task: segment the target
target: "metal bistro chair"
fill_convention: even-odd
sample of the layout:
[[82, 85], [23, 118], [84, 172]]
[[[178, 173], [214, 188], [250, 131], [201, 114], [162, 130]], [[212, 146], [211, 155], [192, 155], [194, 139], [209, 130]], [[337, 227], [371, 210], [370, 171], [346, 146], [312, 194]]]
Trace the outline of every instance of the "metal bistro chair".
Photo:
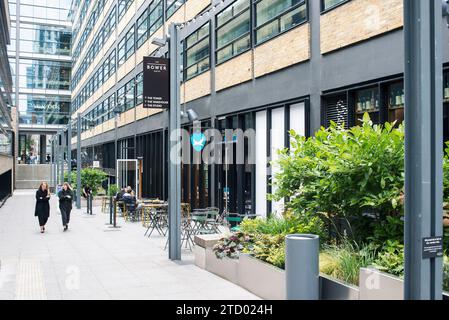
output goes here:
[[192, 212], [191, 220], [192, 222], [192, 232], [193, 236], [195, 235], [210, 234], [214, 233], [213, 229], [211, 229], [210, 225], [208, 222], [208, 217], [209, 211], [205, 209], [197, 209]]
[[132, 222], [136, 221], [136, 202], [132, 201], [125, 201], [125, 216], [126, 214], [125, 220], [130, 219], [131, 223]]
[[220, 222], [219, 219], [220, 213], [220, 209], [215, 207], [210, 207], [205, 209], [207, 213], [206, 224], [207, 227], [210, 231], [218, 234], [221, 233], [219, 229]]
[[101, 212], [104, 213], [108, 213], [109, 211], [109, 198], [108, 196], [104, 196], [102, 197], [102, 201]]

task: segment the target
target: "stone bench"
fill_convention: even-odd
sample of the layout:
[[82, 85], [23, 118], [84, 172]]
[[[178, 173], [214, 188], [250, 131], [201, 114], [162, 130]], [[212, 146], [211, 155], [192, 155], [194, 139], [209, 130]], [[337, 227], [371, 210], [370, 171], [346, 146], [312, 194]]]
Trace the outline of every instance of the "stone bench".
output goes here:
[[218, 243], [218, 241], [222, 239], [225, 235], [223, 234], [209, 234], [205, 235], [195, 235], [194, 239], [195, 247], [194, 245], [195, 265], [203, 269], [206, 269], [206, 250], [212, 250], [213, 246]]

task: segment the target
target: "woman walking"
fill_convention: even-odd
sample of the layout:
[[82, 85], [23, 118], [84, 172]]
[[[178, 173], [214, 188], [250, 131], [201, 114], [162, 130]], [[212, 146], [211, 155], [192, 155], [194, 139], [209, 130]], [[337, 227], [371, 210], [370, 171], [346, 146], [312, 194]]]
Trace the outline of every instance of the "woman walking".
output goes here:
[[64, 232], [67, 231], [69, 222], [70, 222], [70, 215], [72, 208], [73, 194], [72, 190], [70, 186], [66, 181], [63, 185], [63, 188], [59, 191], [58, 195], [59, 199], [59, 206], [61, 213], [63, 226], [64, 228]]
[[36, 199], [35, 216], [37, 216], [39, 221], [39, 224], [41, 229], [41, 233], [45, 233], [45, 226], [48, 220], [50, 213], [49, 198], [50, 200], [50, 192], [48, 188], [48, 184], [46, 182], [42, 182], [39, 188], [36, 193]]

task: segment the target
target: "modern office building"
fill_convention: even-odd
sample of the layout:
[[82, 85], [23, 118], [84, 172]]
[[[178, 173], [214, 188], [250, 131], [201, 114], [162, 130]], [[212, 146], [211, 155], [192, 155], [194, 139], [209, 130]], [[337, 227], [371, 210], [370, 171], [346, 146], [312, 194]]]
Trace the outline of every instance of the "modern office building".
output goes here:
[[[368, 112], [376, 123], [403, 119], [404, 107], [403, 71], [404, 67], [403, 0], [188, 0], [184, 1], [158, 0], [104, 0], [90, 1], [76, 0], [73, 4], [73, 19], [72, 120], [80, 113], [83, 117], [82, 147], [85, 164], [90, 165], [97, 160], [104, 169], [115, 169], [117, 159], [143, 159], [143, 170], [141, 179], [142, 197], [167, 198], [167, 136], [168, 113], [160, 110], [144, 109], [142, 105], [142, 83], [143, 57], [167, 55], [167, 48], [158, 48], [151, 40], [155, 38], [163, 38], [171, 22], [187, 22], [181, 32], [183, 48], [183, 78], [181, 97], [183, 107], [195, 110], [200, 116], [203, 128], [215, 128], [223, 132], [227, 129], [256, 129], [255, 146], [256, 163], [225, 165], [182, 165], [183, 202], [189, 202], [193, 208], [215, 206], [234, 212], [266, 215], [279, 210], [283, 204], [267, 201], [267, 194], [271, 192], [271, 179], [278, 169], [269, 165], [277, 156], [277, 150], [289, 146], [288, 130], [293, 129], [306, 137], [333, 121], [350, 126], [357, 124], [363, 113]], [[449, 73], [445, 70], [449, 65], [449, 33], [445, 25], [441, 25], [447, 40], [444, 44], [444, 119], [445, 139], [449, 141]], [[119, 113], [116, 130], [114, 122], [115, 112]], [[245, 144], [245, 159], [251, 146]], [[114, 151], [116, 137], [119, 147]], [[76, 146], [76, 136], [71, 142]], [[184, 127], [191, 129], [186, 121]]]
[[8, 49], [8, 54], [13, 74], [14, 89], [13, 99], [18, 111], [18, 128], [16, 156], [19, 164], [44, 164], [48, 162], [51, 151], [48, 141], [55, 132], [68, 122], [70, 111], [70, 89], [71, 67], [70, 47], [71, 43], [71, 27], [68, 17], [71, 0], [13, 0], [8, 2], [11, 15], [11, 44]]
[[14, 172], [14, 159], [13, 155], [14, 145], [14, 135], [15, 137], [14, 126], [15, 120], [12, 115], [13, 113], [11, 109], [14, 109], [11, 96], [12, 88], [12, 77], [7, 55], [7, 47], [10, 43], [11, 22], [9, 12], [8, 1], [2, 1], [0, 4], [0, 207], [3, 203], [12, 193], [14, 184], [13, 182]]

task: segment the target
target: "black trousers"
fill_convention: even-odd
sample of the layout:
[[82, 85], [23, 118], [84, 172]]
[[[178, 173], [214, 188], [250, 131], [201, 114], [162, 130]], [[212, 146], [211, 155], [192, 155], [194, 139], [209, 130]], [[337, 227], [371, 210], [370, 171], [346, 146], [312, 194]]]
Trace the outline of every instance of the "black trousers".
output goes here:
[[63, 206], [60, 206], [61, 215], [62, 219], [62, 223], [64, 227], [65, 226], [69, 224], [70, 220], [70, 218], [71, 208], [67, 208]]
[[48, 216], [40, 215], [38, 215], [39, 224], [41, 227], [46, 225], [46, 224], [48, 220]]

